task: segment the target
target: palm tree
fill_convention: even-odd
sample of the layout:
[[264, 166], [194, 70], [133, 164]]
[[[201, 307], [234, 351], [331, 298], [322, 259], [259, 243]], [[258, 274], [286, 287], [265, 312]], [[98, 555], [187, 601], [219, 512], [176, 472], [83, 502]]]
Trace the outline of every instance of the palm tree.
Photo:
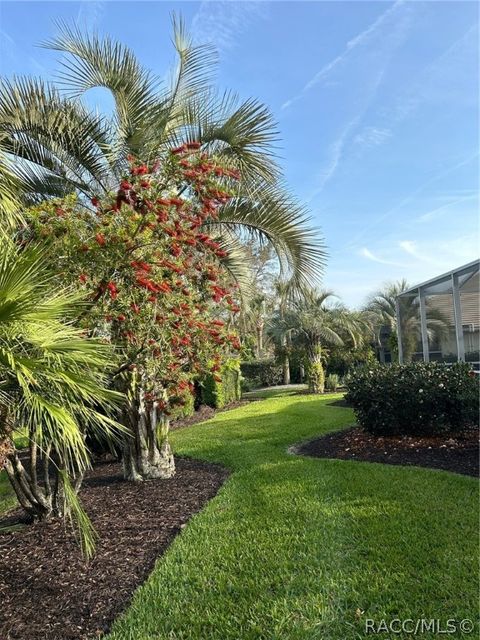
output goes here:
[[[392, 337], [396, 344], [397, 330], [397, 300], [400, 307], [400, 327], [405, 361], [409, 362], [421, 336], [421, 328], [418, 299], [412, 296], [397, 297], [410, 288], [409, 284], [403, 279], [396, 282], [390, 283], [370, 297], [366, 307], [366, 312], [370, 313], [377, 332], [377, 342], [380, 330], [386, 326], [390, 331]], [[444, 333], [448, 327], [448, 321], [440, 311], [429, 307], [427, 301], [427, 333], [429, 341], [439, 339]]]
[[294, 310], [285, 314], [285, 326], [289, 327], [296, 339], [296, 343], [304, 350], [306, 359], [308, 384], [311, 392], [320, 394], [324, 389], [323, 350], [326, 345], [342, 345], [347, 341], [351, 341], [354, 346], [360, 340], [364, 330], [363, 321], [341, 304], [329, 304], [330, 299], [335, 296], [331, 291], [310, 289], [303, 292], [302, 297], [296, 301]]
[[[268, 109], [253, 98], [242, 103], [231, 93], [220, 95], [212, 88], [211, 79], [217, 55], [211, 45], [195, 46], [187, 34], [183, 22], [173, 18], [174, 43], [178, 56], [178, 64], [167, 87], [141, 65], [130, 50], [112, 39], [85, 36], [77, 30], [63, 26], [58, 38], [44, 45], [64, 53], [61, 81], [68, 94], [38, 80], [22, 79], [4, 83], [0, 91], [0, 136], [4, 137], [6, 151], [16, 159], [14, 175], [21, 185], [27, 202], [77, 191], [88, 205], [90, 198], [113, 190], [126, 172], [130, 154], [152, 163], [166, 150], [188, 141], [200, 141], [203, 149], [241, 172], [242, 179], [235, 198], [224, 206], [215, 225], [215, 232], [227, 241], [248, 236], [270, 243], [275, 249], [283, 272], [302, 282], [315, 282], [323, 267], [325, 251], [316, 231], [308, 227], [306, 210], [287, 193], [272, 154], [272, 145], [277, 136], [276, 126]], [[110, 118], [88, 110], [81, 101], [83, 94], [94, 87], [103, 87], [111, 91], [115, 104], [114, 115]]]
[[[106, 376], [113, 360], [112, 349], [96, 340], [84, 338], [81, 331], [72, 325], [71, 320], [79, 311], [78, 295], [56, 288], [54, 275], [46, 267], [42, 247], [27, 248], [20, 252], [5, 236], [0, 236], [0, 439], [3, 465], [21, 506], [33, 519], [44, 519], [53, 516], [65, 516], [64, 503], [79, 525], [85, 552], [91, 554], [93, 547], [93, 531], [77, 497], [83, 475], [89, 464], [89, 456], [84, 437], [86, 428], [113, 437], [120, 427], [109, 415], [122, 398], [121, 394], [108, 390]], [[29, 442], [28, 453], [19, 453], [15, 446], [15, 437], [19, 431], [27, 434]]]

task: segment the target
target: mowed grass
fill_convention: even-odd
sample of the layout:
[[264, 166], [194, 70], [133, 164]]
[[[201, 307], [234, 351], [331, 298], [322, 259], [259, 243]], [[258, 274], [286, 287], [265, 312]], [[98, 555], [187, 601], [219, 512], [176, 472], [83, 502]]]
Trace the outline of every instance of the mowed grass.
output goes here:
[[[0, 471], [0, 514], [4, 513], [19, 504], [18, 503], [16, 497], [7, 476], [6, 471]], [[27, 447], [28, 445], [28, 437], [24, 434], [20, 434], [15, 439], [15, 443], [18, 448]]]
[[[184, 528], [143, 586], [138, 589], [126, 614], [116, 622], [107, 640], [264, 640], [329, 639], [342, 640], [365, 637], [365, 619], [420, 618], [477, 618], [478, 493], [475, 479], [439, 471], [345, 461], [300, 458], [286, 453], [289, 445], [354, 423], [351, 410], [331, 404], [342, 396], [292, 396], [279, 390], [264, 394], [267, 399], [224, 413], [207, 422], [172, 434], [176, 453], [219, 463], [232, 470], [232, 475], [216, 497]], [[425, 632], [424, 638], [439, 637]]]

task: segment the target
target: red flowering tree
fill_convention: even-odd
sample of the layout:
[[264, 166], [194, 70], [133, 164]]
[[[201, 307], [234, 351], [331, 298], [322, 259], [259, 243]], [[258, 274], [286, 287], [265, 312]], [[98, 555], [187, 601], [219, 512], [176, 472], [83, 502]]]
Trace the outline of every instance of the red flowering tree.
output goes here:
[[130, 168], [116, 191], [105, 198], [92, 200], [94, 212], [72, 199], [38, 206], [32, 212], [29, 234], [51, 237], [54, 243], [58, 272], [66, 282], [76, 281], [84, 290], [89, 304], [80, 321], [90, 333], [102, 336], [117, 345], [120, 363], [114, 384], [128, 396], [122, 419], [132, 436], [125, 439], [123, 458], [126, 478], [134, 480], [173, 476], [175, 467], [168, 437], [169, 415], [173, 406], [184, 403], [187, 394], [193, 392], [193, 378], [207, 371], [218, 375], [224, 355], [241, 347], [238, 338], [232, 330], [232, 318], [239, 310], [235, 295], [236, 287], [221, 263], [228, 256], [220, 243], [205, 232], [209, 221], [215, 221], [218, 207], [228, 202], [239, 177], [237, 172], [219, 164], [200, 151], [198, 143], [191, 142], [169, 152], [151, 167], [130, 157]]

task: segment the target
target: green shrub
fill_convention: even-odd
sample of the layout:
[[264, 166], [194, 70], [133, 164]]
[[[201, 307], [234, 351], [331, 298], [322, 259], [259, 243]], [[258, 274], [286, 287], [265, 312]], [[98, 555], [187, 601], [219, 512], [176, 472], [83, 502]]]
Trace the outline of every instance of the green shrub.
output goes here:
[[336, 391], [340, 383], [340, 380], [338, 374], [330, 374], [326, 376], [325, 385], [325, 389], [329, 391]]
[[223, 365], [219, 374], [221, 382], [216, 381], [212, 374], [207, 375], [203, 380], [201, 386], [201, 393], [202, 403], [215, 408], [221, 408], [230, 403], [239, 400], [241, 396], [241, 381], [240, 364], [237, 359], [231, 359]]
[[367, 430], [376, 434], [395, 434], [410, 435], [437, 434], [447, 431], [459, 431], [477, 423], [479, 410], [478, 379], [467, 364], [461, 363], [448, 367], [435, 363], [421, 363], [417, 362], [404, 365], [379, 365], [358, 370], [348, 379], [346, 400], [353, 406], [358, 422]]
[[250, 385], [250, 388], [267, 387], [282, 384], [283, 378], [283, 374], [282, 365], [271, 359], [266, 359], [249, 362], [241, 362], [241, 373], [247, 385]]
[[194, 397], [191, 392], [187, 390], [183, 393], [182, 398], [183, 404], [177, 404], [172, 408], [171, 413], [170, 419], [173, 421], [179, 419], [188, 417], [194, 414], [195, 410], [194, 403]]

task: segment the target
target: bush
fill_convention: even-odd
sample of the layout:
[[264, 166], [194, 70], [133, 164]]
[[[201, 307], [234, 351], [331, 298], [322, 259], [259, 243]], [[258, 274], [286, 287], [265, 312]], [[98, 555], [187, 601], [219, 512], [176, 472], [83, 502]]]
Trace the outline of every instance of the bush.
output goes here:
[[335, 374], [330, 374], [326, 377], [325, 384], [325, 389], [329, 391], [336, 391], [340, 383], [339, 375]]
[[187, 389], [182, 395], [181, 399], [182, 403], [177, 404], [172, 408], [171, 413], [170, 419], [173, 421], [184, 418], [188, 417], [194, 414], [195, 410], [195, 405], [194, 407], [195, 400], [194, 395]]
[[467, 364], [461, 362], [449, 367], [434, 363], [417, 363], [402, 365], [379, 365], [359, 370], [348, 379], [346, 400], [353, 406], [358, 421], [362, 427], [375, 434], [395, 434], [410, 435], [437, 434], [447, 431], [459, 431], [477, 423], [479, 410], [478, 379]]
[[282, 365], [271, 359], [267, 359], [263, 360], [258, 360], [250, 362], [241, 362], [241, 373], [244, 380], [244, 385], [253, 388], [273, 386], [275, 385], [282, 384], [283, 378], [283, 374]]
[[239, 400], [241, 396], [241, 379], [240, 364], [237, 359], [232, 359], [224, 364], [219, 374], [221, 382], [216, 381], [213, 375], [207, 375], [202, 382], [201, 389], [201, 397], [203, 403], [214, 408], [221, 408], [230, 403]]

